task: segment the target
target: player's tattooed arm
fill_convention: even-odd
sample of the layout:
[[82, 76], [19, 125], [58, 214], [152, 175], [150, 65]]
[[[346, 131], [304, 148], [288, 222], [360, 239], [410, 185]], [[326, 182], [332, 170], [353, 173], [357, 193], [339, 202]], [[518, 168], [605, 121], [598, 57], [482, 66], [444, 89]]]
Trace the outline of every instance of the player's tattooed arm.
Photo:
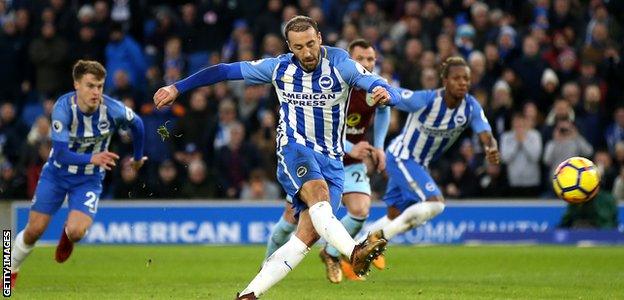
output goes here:
[[479, 134], [479, 138], [484, 147], [486, 158], [489, 163], [496, 164], [500, 163], [500, 155], [497, 142], [490, 131], [485, 131], [480, 133]]

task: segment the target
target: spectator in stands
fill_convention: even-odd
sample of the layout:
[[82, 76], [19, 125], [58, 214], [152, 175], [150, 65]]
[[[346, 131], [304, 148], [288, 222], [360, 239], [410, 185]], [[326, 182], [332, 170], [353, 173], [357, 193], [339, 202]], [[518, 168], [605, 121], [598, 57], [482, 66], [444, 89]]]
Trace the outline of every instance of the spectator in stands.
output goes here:
[[484, 197], [490, 197], [488, 198], [496, 197], [500, 198], [502, 197], [509, 196], [518, 197], [518, 195], [512, 194], [509, 188], [507, 181], [507, 177], [505, 173], [504, 168], [499, 164], [491, 164], [486, 161], [485, 164], [485, 172], [479, 176], [480, 194]]
[[116, 178], [114, 183], [113, 196], [116, 199], [144, 199], [148, 198], [149, 194], [145, 181], [139, 177], [139, 173], [132, 166], [131, 156], [126, 156], [121, 162], [120, 174]]
[[[260, 122], [259, 129], [254, 132], [251, 138], [252, 142], [259, 150], [260, 168], [266, 170], [277, 170], [277, 159], [275, 150], [276, 148], [276, 135], [277, 131], [275, 130], [276, 122], [276, 117], [272, 110], [263, 110], [259, 115]], [[270, 172], [269, 178], [274, 181], [276, 180], [274, 172]]]
[[181, 181], [178, 175], [178, 171], [174, 163], [170, 160], [164, 160], [160, 165], [158, 169], [158, 180], [155, 185], [153, 185], [151, 189], [153, 193], [148, 194], [148, 198], [152, 198], [165, 199], [163, 198], [172, 199], [178, 198], [182, 195], [181, 186]]
[[594, 155], [593, 160], [598, 170], [600, 177], [600, 184], [601, 188], [610, 191], [613, 189], [613, 186], [617, 176], [618, 176], [618, 171], [614, 165], [613, 160], [610, 154], [605, 150], [601, 149], [596, 151]]
[[0, 199], [5, 200], [26, 199], [26, 182], [24, 179], [14, 167], [12, 163], [6, 161], [0, 164]]
[[144, 83], [143, 79], [147, 68], [147, 64], [140, 45], [131, 37], [125, 34], [121, 24], [117, 23], [113, 23], [110, 32], [109, 42], [106, 46], [105, 52], [106, 62], [107, 77], [105, 81], [107, 88], [105, 89], [110, 91], [113, 81], [113, 75], [119, 70], [125, 70], [129, 76], [131, 85], [142, 87]]
[[36, 76], [36, 89], [45, 96], [57, 96], [68, 87], [68, 81], [63, 78], [67, 78], [68, 58], [69, 50], [68, 45], [65, 39], [57, 34], [57, 30], [54, 24], [50, 23], [44, 23], [41, 27], [41, 36], [33, 40], [29, 47], [29, 57], [35, 68]]
[[564, 99], [561, 98], [556, 100], [552, 107], [552, 108], [545, 118], [544, 125], [542, 129], [542, 140], [545, 142], [549, 141], [552, 137], [554, 128], [558, 121], [564, 120], [568, 120], [574, 122], [576, 117], [574, 111], [570, 105], [570, 103]]
[[498, 137], [510, 128], [511, 112], [514, 101], [511, 94], [511, 89], [508, 83], [503, 80], [498, 80], [494, 86], [492, 92], [492, 96], [491, 107], [488, 113], [488, 119], [492, 125], [493, 133], [497, 140], [501, 140]]
[[446, 178], [443, 182], [444, 189], [443, 190], [446, 197], [453, 198], [466, 198], [473, 197], [479, 194], [479, 183], [477, 177], [467, 166], [467, 162], [460, 156], [455, 158], [451, 164], [450, 172], [446, 176]]
[[24, 141], [23, 137], [28, 133], [28, 128], [17, 118], [15, 105], [8, 102], [0, 105], [0, 163], [5, 160], [12, 162], [17, 162], [20, 156], [20, 150], [22, 147]]
[[229, 139], [227, 144], [219, 148], [215, 155], [216, 170], [220, 175], [218, 179], [220, 196], [228, 198], [236, 198], [240, 196], [240, 192], [243, 184], [249, 177], [249, 172], [259, 164], [258, 149], [253, 145], [245, 141], [245, 127], [239, 122], [234, 122], [228, 127], [229, 135]]
[[[541, 110], [545, 111], [552, 106], [559, 93], [558, 86], [559, 88], [559, 80], [555, 72], [551, 69], [545, 69], [542, 74], [541, 79], [541, 88], [537, 87], [539, 92], [537, 96], [538, 102]], [[534, 73], [533, 76], [537, 77]]]
[[601, 93], [600, 88], [596, 85], [592, 84], [587, 86], [584, 93], [584, 102], [583, 109], [579, 114], [577, 121], [580, 133], [583, 135], [594, 148], [604, 147], [605, 143], [604, 136], [605, 129], [604, 128], [604, 121], [602, 117], [604, 114], [601, 110]]
[[249, 180], [243, 184], [243, 185], [240, 197], [243, 200], [272, 200], [281, 199], [281, 194], [280, 189], [277, 184], [267, 179], [266, 174], [264, 170], [260, 168], [256, 168], [250, 172]]
[[605, 133], [605, 137], [610, 153], [614, 155], [615, 153], [615, 145], [620, 142], [624, 141], [624, 106], [618, 106], [614, 112], [613, 115], [614, 122], [608, 126]]
[[[228, 144], [230, 140], [230, 126], [237, 121], [237, 112], [235, 103], [229, 99], [224, 99], [219, 103], [218, 114], [218, 120], [211, 127], [208, 132], [207, 148], [212, 148], [216, 150]], [[216, 85], [215, 90], [215, 94], [219, 95], [219, 92]], [[208, 153], [212, 153], [211, 149]]]
[[616, 200], [620, 201], [624, 200], [624, 166], [619, 167], [619, 172], [614, 182], [612, 192]]
[[590, 157], [593, 152], [593, 148], [584, 137], [580, 135], [574, 123], [569, 120], [558, 120], [553, 131], [553, 139], [547, 142], [544, 152], [543, 159], [544, 164], [548, 167], [549, 173], [547, 174], [553, 174], [557, 166], [566, 159], [575, 156]]
[[201, 151], [205, 148], [205, 140], [203, 139], [207, 126], [211, 119], [211, 116], [208, 110], [208, 103], [205, 89], [196, 89], [191, 94], [189, 102], [189, 110], [176, 124], [172, 132], [174, 138], [170, 140], [173, 150], [173, 158], [180, 164], [188, 164], [193, 158], [193, 154], [197, 153], [201, 159], [202, 155]]
[[530, 127], [525, 116], [521, 113], [515, 113], [512, 119], [512, 130], [505, 132], [500, 138], [501, 158], [506, 166], [508, 182], [511, 189], [509, 195], [516, 197], [533, 197], [539, 195], [541, 182], [540, 161], [542, 149], [542, 141], [540, 133], [535, 129]]
[[182, 193], [185, 197], [192, 198], [210, 199], [215, 197], [215, 191], [214, 180], [210, 174], [203, 160], [195, 158], [188, 163], [188, 169], [187, 180], [184, 181], [182, 188]]

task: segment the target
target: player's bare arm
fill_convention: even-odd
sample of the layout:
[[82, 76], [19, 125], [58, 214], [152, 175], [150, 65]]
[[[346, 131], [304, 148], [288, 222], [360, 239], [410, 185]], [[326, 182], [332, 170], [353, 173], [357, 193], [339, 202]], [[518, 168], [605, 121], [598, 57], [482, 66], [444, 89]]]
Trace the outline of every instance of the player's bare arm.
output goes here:
[[479, 138], [484, 147], [486, 158], [489, 163], [499, 164], [500, 160], [500, 154], [498, 148], [497, 142], [491, 133], [486, 131], [479, 134]]

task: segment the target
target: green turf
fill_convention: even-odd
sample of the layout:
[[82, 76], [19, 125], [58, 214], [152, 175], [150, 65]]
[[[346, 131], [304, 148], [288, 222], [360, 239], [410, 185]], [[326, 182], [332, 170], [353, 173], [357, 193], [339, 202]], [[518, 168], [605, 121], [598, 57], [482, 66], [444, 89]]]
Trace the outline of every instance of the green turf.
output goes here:
[[[495, 246], [481, 247], [451, 246], [409, 247], [391, 246], [387, 253], [388, 269], [384, 271], [373, 271], [366, 282], [348, 282], [338, 285], [327, 283], [316, 249], [284, 280], [270, 290], [263, 298], [268, 299], [515, 299], [624, 299], [624, 247], [591, 248], [526, 246], [506, 247]], [[151, 246], [79, 246], [69, 261], [61, 265], [53, 261], [53, 247], [37, 248], [23, 265], [14, 295], [15, 299], [233, 299], [236, 292], [242, 290], [258, 270], [265, 248], [259, 247]]]

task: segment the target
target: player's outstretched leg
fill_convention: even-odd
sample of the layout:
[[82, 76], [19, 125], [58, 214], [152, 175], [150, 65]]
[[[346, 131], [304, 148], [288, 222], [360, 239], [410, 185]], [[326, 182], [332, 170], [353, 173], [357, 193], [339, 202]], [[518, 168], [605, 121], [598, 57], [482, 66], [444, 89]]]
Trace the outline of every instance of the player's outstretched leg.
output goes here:
[[238, 299], [255, 299], [264, 293], [271, 287], [282, 279], [297, 266], [309, 251], [309, 246], [313, 245], [319, 238], [312, 225], [308, 211], [306, 210], [300, 213], [298, 225], [296, 234], [292, 235], [288, 242], [274, 252], [265, 262], [260, 271], [244, 290], [237, 295]]
[[87, 229], [92, 225], [92, 219], [89, 215], [77, 210], [71, 210], [67, 222], [62, 230], [61, 237], [57, 246], [55, 254], [55, 260], [59, 263], [65, 262], [70, 256], [73, 251], [74, 244], [82, 239], [86, 235]]
[[[390, 220], [387, 215], [386, 215], [381, 218], [377, 220], [367, 228], [367, 232], [372, 233], [377, 231], [381, 229], [387, 225], [390, 221]], [[372, 265], [379, 270], [381, 270], [385, 269], [386, 265], [385, 257], [383, 254], [378, 256], [374, 261], [373, 259]], [[344, 268], [343, 269], [344, 272], [346, 267], [350, 267], [350, 266], [343, 264]], [[362, 239], [363, 240], [367, 238], [367, 235], [364, 235]]]
[[384, 239], [389, 240], [398, 234], [406, 231], [412, 228], [417, 227], [441, 213], [445, 207], [441, 196], [435, 196], [424, 202], [415, 203], [404, 210], [401, 214], [382, 229], [370, 234], [373, 235], [377, 235]]
[[355, 273], [361, 276], [367, 273], [371, 262], [375, 258], [385, 250], [386, 240], [381, 240], [373, 244], [371, 244], [366, 241], [360, 244], [357, 244], [343, 226], [336, 218], [333, 213], [329, 201], [329, 192], [327, 184], [324, 180], [310, 180], [303, 185], [300, 192], [300, 198], [308, 204], [310, 217], [315, 230], [322, 237], [342, 254], [349, 257], [354, 268]]
[[[340, 221], [352, 238], [355, 237], [360, 231], [369, 214], [370, 208], [370, 188], [367, 181], [365, 186], [361, 187], [354, 185], [356, 184], [347, 180], [345, 186], [345, 192], [342, 197], [342, 201], [347, 209], [347, 213]], [[350, 266], [346, 258], [342, 257], [337, 249], [331, 245], [327, 245], [321, 253], [321, 257], [326, 266], [327, 276], [333, 284], [338, 282], [332, 280], [332, 276], [336, 279], [341, 278], [343, 274], [347, 279], [354, 280], [362, 280], [363, 278], [356, 275]], [[336, 269], [339, 271], [332, 271]]]
[[11, 258], [11, 287], [13, 288], [15, 285], [19, 270], [23, 262], [33, 250], [36, 242], [46, 229], [50, 221], [50, 215], [34, 211], [31, 210], [29, 214], [29, 220], [26, 228], [18, 233], [14, 241]]
[[294, 216], [294, 210], [291, 203], [287, 203], [283, 214], [273, 228], [270, 236], [267, 242], [267, 247], [265, 256], [265, 260], [279, 248], [285, 244], [289, 239], [292, 232], [295, 231], [297, 222]]

